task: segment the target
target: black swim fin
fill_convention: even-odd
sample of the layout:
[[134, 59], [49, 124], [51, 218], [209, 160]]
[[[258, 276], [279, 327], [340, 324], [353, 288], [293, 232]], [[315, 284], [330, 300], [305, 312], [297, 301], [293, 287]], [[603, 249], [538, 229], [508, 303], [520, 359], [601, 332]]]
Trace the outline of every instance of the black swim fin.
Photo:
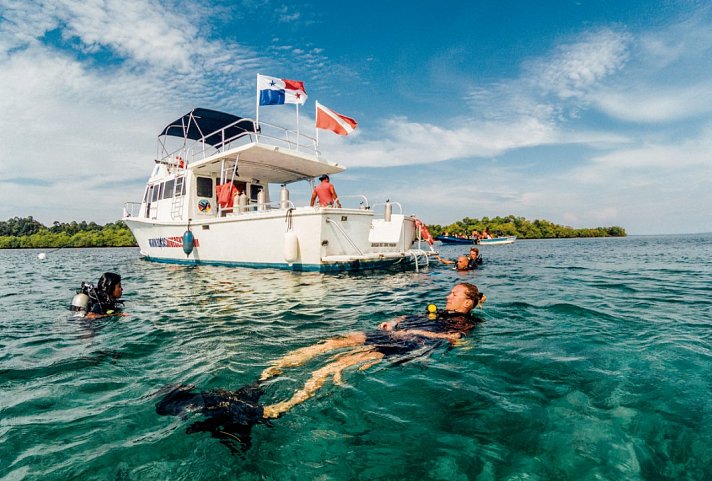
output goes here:
[[156, 404], [156, 412], [160, 415], [168, 415], [175, 416], [184, 415], [192, 411], [200, 411], [205, 407], [201, 393], [193, 393], [194, 386], [190, 385], [167, 385], [156, 394], [166, 393], [161, 401]]
[[240, 452], [235, 447], [235, 442], [239, 443], [242, 453], [251, 447], [251, 428], [257, 424], [267, 424], [267, 420], [263, 416], [263, 408], [259, 404], [259, 400], [264, 393], [261, 383], [257, 382], [235, 391], [219, 389], [197, 393], [191, 392], [194, 386], [178, 386], [169, 391], [156, 406], [156, 412], [160, 415], [180, 415], [187, 412], [194, 411], [202, 413], [206, 419], [194, 422], [185, 429], [188, 434], [199, 432], [208, 432], [229, 448], [233, 454]]

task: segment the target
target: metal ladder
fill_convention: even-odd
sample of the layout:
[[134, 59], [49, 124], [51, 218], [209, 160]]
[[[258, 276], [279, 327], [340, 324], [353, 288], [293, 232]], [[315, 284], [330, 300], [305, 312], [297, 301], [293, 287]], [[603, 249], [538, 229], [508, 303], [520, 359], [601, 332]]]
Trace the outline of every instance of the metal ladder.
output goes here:
[[[173, 197], [171, 207], [171, 218], [174, 220], [183, 218], [183, 210], [185, 203], [185, 198], [187, 195], [187, 187], [185, 186], [186, 178], [186, 172], [184, 169], [183, 172], [180, 176], [175, 177]], [[176, 195], [176, 193], [180, 193], [185, 192], [180, 195]]]

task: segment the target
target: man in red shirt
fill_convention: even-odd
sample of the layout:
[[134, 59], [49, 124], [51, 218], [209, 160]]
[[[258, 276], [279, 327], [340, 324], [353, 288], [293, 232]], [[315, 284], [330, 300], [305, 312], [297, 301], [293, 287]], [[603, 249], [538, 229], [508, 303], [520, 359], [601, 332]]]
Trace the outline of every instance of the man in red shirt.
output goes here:
[[318, 197], [319, 205], [323, 207], [336, 205], [340, 209], [341, 205], [333, 185], [328, 181], [330, 180], [328, 175], [324, 174], [318, 178], [322, 182], [314, 188], [311, 199], [310, 206], [314, 206], [316, 198]]

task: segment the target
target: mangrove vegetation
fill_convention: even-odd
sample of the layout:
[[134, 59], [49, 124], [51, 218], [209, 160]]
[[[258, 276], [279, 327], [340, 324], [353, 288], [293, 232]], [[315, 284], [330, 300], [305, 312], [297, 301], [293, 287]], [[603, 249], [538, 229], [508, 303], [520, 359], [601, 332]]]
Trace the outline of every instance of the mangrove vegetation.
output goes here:
[[587, 228], [576, 229], [572, 227], [555, 224], [546, 220], [538, 220], [531, 221], [524, 218], [510, 215], [505, 217], [484, 217], [480, 219], [466, 217], [461, 220], [445, 226], [437, 225], [428, 225], [428, 229], [434, 237], [439, 235], [464, 236], [471, 236], [473, 231], [482, 232], [487, 228], [494, 235], [516, 236], [520, 239], [569, 238], [586, 237], [623, 237], [627, 235], [625, 229], [619, 226]]
[[[73, 247], [133, 247], [138, 245], [132, 234], [124, 222], [119, 221], [102, 225], [87, 221], [63, 223], [56, 221], [49, 228], [30, 216], [26, 218], [15, 217], [5, 221], [0, 221], [0, 248], [50, 248]], [[493, 235], [514, 235], [521, 239], [566, 238], [587, 237], [619, 237], [626, 236], [625, 228], [619, 226], [576, 229], [571, 227], [555, 224], [546, 220], [538, 220], [531, 221], [524, 218], [511, 215], [504, 217], [484, 217], [480, 219], [466, 217], [461, 220], [445, 226], [437, 225], [427, 225], [432, 236], [444, 234], [462, 236], [469, 236], [475, 231], [482, 232], [487, 227]]]
[[123, 247], [138, 246], [132, 234], [124, 222], [119, 221], [101, 226], [93, 222], [78, 222], [62, 223], [55, 221], [52, 226], [47, 227], [30, 216], [26, 218], [15, 217], [5, 221], [0, 221], [0, 248], [51, 248], [74, 247]]

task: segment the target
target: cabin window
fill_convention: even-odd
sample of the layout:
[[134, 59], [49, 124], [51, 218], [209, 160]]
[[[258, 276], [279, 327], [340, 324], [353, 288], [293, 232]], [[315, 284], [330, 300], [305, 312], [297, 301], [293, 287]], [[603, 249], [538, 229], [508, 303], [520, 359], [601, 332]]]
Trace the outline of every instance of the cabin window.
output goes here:
[[143, 202], [146, 203], [150, 202], [151, 195], [151, 191], [152, 187], [150, 186], [146, 186]]
[[213, 178], [197, 177], [196, 182], [196, 192], [198, 197], [204, 197], [213, 198]]
[[161, 184], [158, 184], [153, 186], [152, 198], [152, 202], [156, 202], [160, 197], [160, 190]]
[[165, 184], [163, 192], [163, 198], [169, 198], [173, 197], [174, 187], [175, 181], [172, 179], [168, 181]]

